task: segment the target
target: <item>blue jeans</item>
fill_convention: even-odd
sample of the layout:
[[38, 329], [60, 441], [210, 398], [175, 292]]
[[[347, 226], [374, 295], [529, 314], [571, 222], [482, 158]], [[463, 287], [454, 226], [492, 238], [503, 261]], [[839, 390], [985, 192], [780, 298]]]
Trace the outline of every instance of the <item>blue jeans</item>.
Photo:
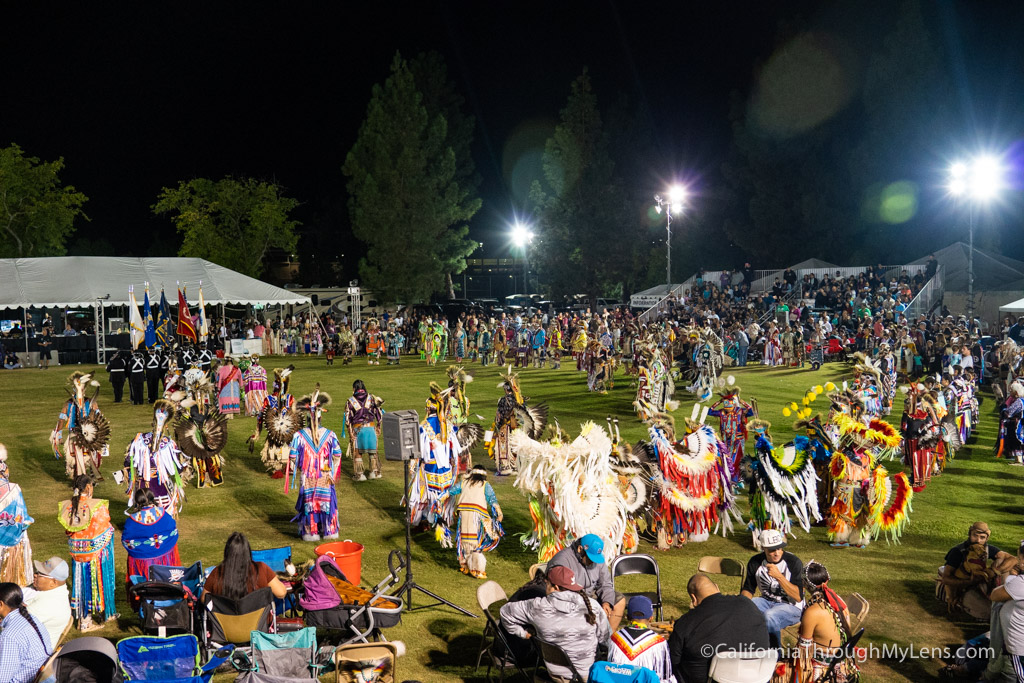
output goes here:
[[802, 611], [800, 607], [787, 603], [777, 603], [757, 596], [751, 600], [765, 617], [771, 645], [777, 648], [780, 644], [780, 633], [781, 629], [800, 622]]
[[742, 367], [747, 365], [748, 345], [739, 345], [738, 348], [738, 355], [737, 364]]

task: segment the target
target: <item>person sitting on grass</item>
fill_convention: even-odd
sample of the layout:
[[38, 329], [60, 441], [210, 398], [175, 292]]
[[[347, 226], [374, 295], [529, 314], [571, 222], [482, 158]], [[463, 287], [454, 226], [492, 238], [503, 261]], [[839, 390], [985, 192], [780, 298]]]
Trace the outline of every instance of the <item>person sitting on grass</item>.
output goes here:
[[650, 628], [650, 622], [653, 616], [653, 604], [647, 596], [635, 595], [628, 601], [625, 614], [627, 620], [626, 624], [611, 636], [611, 641], [607, 660], [615, 664], [626, 664], [645, 668], [654, 671], [662, 683], [675, 683], [676, 679], [672, 674], [672, 665], [667, 641], [662, 635]]
[[[598, 645], [607, 642], [610, 635], [608, 619], [597, 603], [583, 594], [583, 586], [577, 582], [573, 572], [565, 566], [558, 566], [549, 569], [546, 575], [547, 582], [546, 595], [541, 598], [505, 604], [500, 611], [502, 625], [512, 634], [520, 638], [529, 639], [534, 635], [526, 628], [531, 628], [538, 638], [562, 649], [571, 661], [577, 672], [586, 675], [595, 660]], [[557, 683], [565, 683], [572, 678], [572, 672], [568, 668], [545, 661], [550, 676]]]
[[225, 546], [223, 562], [211, 571], [204, 585], [204, 592], [224, 597], [233, 600], [238, 600], [264, 587], [269, 587], [276, 598], [284, 598], [287, 594], [288, 590], [270, 567], [262, 562], [253, 562], [249, 543], [245, 535], [239, 532], [233, 532], [228, 538]]
[[603, 555], [604, 541], [595, 534], [586, 534], [554, 555], [547, 565], [547, 572], [560, 565], [571, 570], [587, 594], [599, 601], [609, 621], [612, 631], [617, 630], [622, 619], [626, 602], [623, 594], [615, 592], [609, 568]]
[[989, 544], [990, 530], [986, 522], [975, 522], [969, 529], [967, 540], [950, 549], [946, 555], [943, 566], [939, 571], [937, 596], [945, 601], [949, 610], [959, 608], [974, 618], [988, 620], [991, 610], [990, 590], [995, 586], [995, 578], [1012, 570], [1016, 563], [1015, 557], [993, 545]]
[[[772, 646], [779, 647], [781, 629], [799, 623], [803, 609], [803, 565], [797, 556], [783, 550], [788, 544], [782, 533], [774, 529], [763, 530], [760, 538], [763, 552], [754, 556], [748, 561], [745, 580], [741, 590], [742, 595], [751, 599], [765, 617]], [[753, 597], [759, 589], [761, 597]]]

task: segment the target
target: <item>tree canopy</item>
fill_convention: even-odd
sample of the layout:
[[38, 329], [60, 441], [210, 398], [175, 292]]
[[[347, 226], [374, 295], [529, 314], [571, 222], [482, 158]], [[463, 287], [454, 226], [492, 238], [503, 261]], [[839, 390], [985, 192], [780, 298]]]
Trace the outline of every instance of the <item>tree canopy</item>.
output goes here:
[[35, 157], [27, 157], [16, 143], [0, 150], [0, 257], [11, 258], [58, 256], [66, 254], [66, 242], [75, 229], [74, 222], [80, 216], [85, 217], [81, 207], [88, 198], [72, 186], [60, 183], [59, 174], [64, 167], [63, 157], [51, 162], [43, 162]]
[[163, 188], [153, 209], [156, 214], [169, 214], [177, 229], [184, 237], [178, 256], [203, 258], [251, 277], [259, 277], [267, 268], [264, 259], [269, 249], [276, 248], [291, 252], [295, 247], [297, 238], [295, 230], [299, 223], [289, 217], [298, 204], [297, 200], [284, 196], [278, 185], [249, 178], [226, 177], [218, 181], [201, 178], [180, 182], [176, 188]]
[[450, 286], [450, 276], [466, 269], [465, 259], [478, 246], [468, 238], [468, 222], [482, 205], [475, 193], [472, 169], [458, 163], [460, 154], [468, 161], [468, 134], [463, 123], [450, 133], [448, 118], [461, 101], [452, 96], [445, 73], [439, 72], [439, 61], [424, 58], [415, 63], [421, 80], [431, 96], [426, 99], [408, 62], [396, 53], [389, 76], [383, 84], [375, 85], [356, 141], [341, 168], [348, 179], [349, 209], [354, 235], [367, 245], [367, 256], [359, 263], [363, 283], [385, 301], [423, 301]]

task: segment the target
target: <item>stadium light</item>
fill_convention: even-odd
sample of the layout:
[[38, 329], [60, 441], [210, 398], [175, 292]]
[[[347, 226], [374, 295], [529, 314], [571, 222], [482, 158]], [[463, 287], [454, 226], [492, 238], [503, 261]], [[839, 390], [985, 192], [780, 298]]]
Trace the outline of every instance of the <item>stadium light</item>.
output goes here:
[[522, 249], [523, 257], [523, 284], [524, 294], [528, 294], [528, 276], [527, 247], [532, 241], [534, 234], [529, 225], [516, 221], [513, 225], [511, 233], [511, 237], [513, 244]]
[[675, 184], [670, 187], [666, 193], [667, 201], [657, 194], [653, 197], [657, 203], [655, 210], [660, 215], [664, 209], [666, 215], [667, 247], [666, 280], [668, 289], [666, 296], [671, 292], [672, 281], [671, 258], [671, 223], [673, 214], [680, 215], [683, 211], [687, 197], [687, 189], [684, 185]]

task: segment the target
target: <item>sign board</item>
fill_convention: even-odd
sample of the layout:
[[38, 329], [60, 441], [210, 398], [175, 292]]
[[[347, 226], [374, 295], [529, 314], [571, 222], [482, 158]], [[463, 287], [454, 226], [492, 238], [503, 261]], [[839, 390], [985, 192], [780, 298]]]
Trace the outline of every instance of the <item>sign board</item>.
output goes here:
[[348, 287], [347, 291], [349, 295], [359, 295], [360, 293], [360, 288], [358, 287]]
[[245, 343], [246, 339], [231, 339], [230, 341], [231, 355], [245, 355], [247, 352]]
[[630, 298], [630, 306], [636, 308], [649, 308], [659, 303], [664, 297], [663, 295], [632, 295]]

